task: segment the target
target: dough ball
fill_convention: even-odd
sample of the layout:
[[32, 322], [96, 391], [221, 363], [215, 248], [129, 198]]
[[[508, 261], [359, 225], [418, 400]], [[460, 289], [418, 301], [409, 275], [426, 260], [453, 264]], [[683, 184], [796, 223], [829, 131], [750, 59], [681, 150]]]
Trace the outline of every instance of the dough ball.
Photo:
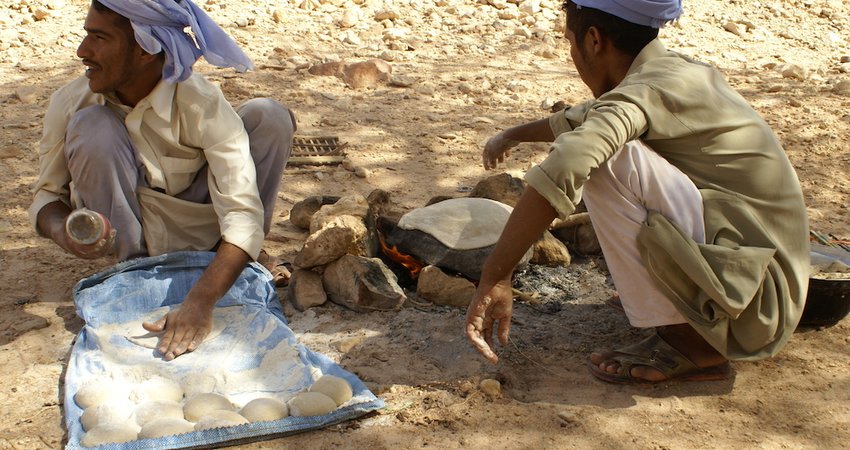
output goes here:
[[185, 420], [181, 416], [180, 418], [168, 417], [163, 417], [148, 422], [140, 431], [138, 436], [140, 439], [145, 438], [156, 438], [186, 433], [194, 430], [194, 424]]
[[169, 418], [184, 419], [183, 407], [178, 402], [157, 400], [145, 402], [135, 408], [135, 421], [140, 427], [144, 427], [149, 423], [155, 420], [163, 418]]
[[288, 416], [288, 408], [286, 404], [274, 398], [257, 398], [249, 402], [240, 410], [240, 414], [250, 422], [254, 422], [273, 421], [281, 419]]
[[130, 418], [133, 412], [133, 406], [127, 401], [112, 403], [105, 403], [87, 408], [83, 412], [80, 419], [81, 424], [84, 431], [88, 431], [100, 425], [115, 424], [122, 424], [130, 422]]
[[96, 426], [84, 434], [81, 440], [81, 444], [86, 447], [92, 447], [109, 443], [123, 443], [136, 440], [138, 436], [138, 428], [128, 424], [108, 424]]
[[226, 397], [212, 393], [199, 394], [187, 400], [183, 407], [183, 412], [186, 419], [193, 422], [197, 422], [201, 417], [205, 416], [214, 411], [219, 410], [228, 410], [232, 411], [234, 408], [232, 404]]
[[165, 378], [161, 376], [154, 376], [142, 382], [136, 386], [130, 396], [132, 400], [140, 403], [148, 401], [165, 401], [180, 402], [183, 397], [183, 390], [179, 383], [173, 380]]
[[324, 375], [315, 382], [309, 389], [310, 392], [318, 392], [324, 394], [333, 399], [337, 406], [344, 404], [352, 398], [353, 394], [352, 388], [345, 379], [331, 375]]
[[318, 392], [303, 392], [290, 399], [288, 404], [291, 416], [315, 416], [327, 414], [335, 410], [337, 406], [333, 399], [322, 393]]
[[129, 393], [129, 388], [110, 379], [104, 379], [96, 378], [82, 384], [75, 394], [74, 399], [77, 404], [84, 409], [110, 402], [120, 402], [128, 399]]
[[215, 428], [221, 428], [234, 426], [249, 423], [247, 419], [236, 412], [231, 410], [216, 410], [210, 412], [202, 417], [194, 426], [194, 430], [198, 431]]

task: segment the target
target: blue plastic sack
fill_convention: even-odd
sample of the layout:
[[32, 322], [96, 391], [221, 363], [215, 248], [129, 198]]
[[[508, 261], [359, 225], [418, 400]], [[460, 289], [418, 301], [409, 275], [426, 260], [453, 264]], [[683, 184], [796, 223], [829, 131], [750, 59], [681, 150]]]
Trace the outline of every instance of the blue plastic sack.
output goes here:
[[[221, 379], [239, 379], [238, 387], [224, 384], [228, 389], [237, 389], [236, 393], [220, 392], [233, 399], [272, 395], [284, 399], [306, 390], [318, 375], [329, 374], [343, 378], [352, 386], [354, 398], [327, 415], [307, 417], [288, 417], [275, 421], [249, 423], [232, 427], [211, 429], [152, 439], [140, 439], [121, 444], [107, 444], [97, 448], [110, 449], [159, 449], [202, 448], [270, 439], [318, 428], [351, 419], [384, 407], [383, 401], [375, 397], [356, 376], [344, 370], [328, 358], [301, 345], [286, 323], [268, 271], [258, 264], [250, 264], [216, 306], [216, 311], [231, 311], [237, 319], [228, 324], [215, 339], [204, 343], [194, 352], [185, 354], [170, 362], [164, 362], [155, 350], [141, 347], [122, 336], [107, 332], [116, 325], [150, 318], [153, 310], [180, 303], [211, 261], [215, 253], [203, 252], [178, 252], [128, 261], [80, 281], [73, 291], [77, 314], [87, 323], [74, 343], [65, 377], [65, 417], [68, 434], [67, 450], [83, 449], [81, 442], [84, 433], [80, 420], [83, 411], [74, 400], [74, 395], [84, 382], [103, 375], [128, 374], [146, 371], [177, 380], [200, 373], [214, 374]], [[285, 364], [263, 357], [272, 353], [294, 355]]]

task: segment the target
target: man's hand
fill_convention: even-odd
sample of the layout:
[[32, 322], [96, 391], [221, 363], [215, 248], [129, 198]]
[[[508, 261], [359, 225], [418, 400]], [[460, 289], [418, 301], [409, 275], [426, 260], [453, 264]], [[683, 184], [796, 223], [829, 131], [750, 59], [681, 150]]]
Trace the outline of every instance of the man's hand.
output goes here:
[[487, 170], [489, 170], [497, 168], [498, 163], [503, 163], [507, 157], [511, 154], [510, 149], [518, 145], [520, 142], [515, 140], [507, 139], [504, 131], [492, 136], [486, 143], [482, 155], [483, 166]]
[[143, 327], [147, 330], [155, 333], [162, 332], [159, 342], [158, 350], [167, 362], [185, 353], [193, 351], [201, 344], [212, 328], [212, 308], [199, 305], [195, 302], [185, 301], [183, 305], [170, 311], [167, 315], [152, 323], [144, 322]]
[[63, 232], [60, 238], [56, 241], [62, 248], [78, 257], [86, 259], [96, 259], [114, 254], [114, 243], [117, 231], [112, 228], [107, 236], [92, 244], [81, 244], [74, 241], [68, 236], [66, 232]]
[[143, 323], [143, 327], [150, 332], [163, 332], [158, 347], [165, 360], [169, 361], [185, 353], [195, 350], [212, 330], [212, 312], [217, 302], [230, 288], [251, 259], [242, 249], [226, 241], [222, 241], [211, 263], [188, 293], [180, 306], [172, 310], [164, 317], [153, 323]]
[[44, 206], [37, 214], [38, 229], [62, 248], [75, 256], [87, 259], [97, 259], [114, 253], [114, 243], [117, 231], [113, 228], [108, 235], [92, 244], [81, 244], [73, 241], [66, 231], [65, 223], [71, 211], [70, 207], [59, 201], [55, 201]]
[[494, 364], [498, 362], [498, 357], [493, 350], [493, 331], [494, 325], [497, 321], [498, 338], [501, 345], [505, 347], [508, 343], [513, 300], [510, 279], [499, 282], [490, 287], [480, 285], [468, 309], [466, 323], [466, 335], [475, 348], [486, 358]]

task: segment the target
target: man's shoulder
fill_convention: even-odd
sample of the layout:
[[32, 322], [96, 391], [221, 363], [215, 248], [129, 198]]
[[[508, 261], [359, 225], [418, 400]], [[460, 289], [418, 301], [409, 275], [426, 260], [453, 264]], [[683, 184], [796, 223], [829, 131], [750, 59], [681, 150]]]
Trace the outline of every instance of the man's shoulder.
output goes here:
[[200, 74], [193, 73], [190, 77], [183, 81], [177, 83], [175, 94], [178, 103], [200, 104], [202, 106], [217, 103], [224, 99], [224, 95], [217, 85], [211, 82]]

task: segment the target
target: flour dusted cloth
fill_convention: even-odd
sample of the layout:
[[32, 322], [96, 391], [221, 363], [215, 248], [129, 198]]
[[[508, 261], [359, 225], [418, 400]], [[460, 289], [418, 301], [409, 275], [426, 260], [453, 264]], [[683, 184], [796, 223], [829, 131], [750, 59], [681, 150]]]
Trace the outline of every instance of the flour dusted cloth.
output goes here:
[[83, 410], [75, 401], [75, 393], [91, 382], [122, 388], [116, 390], [126, 402], [143, 401], [137, 396], [146, 381], [163, 378], [177, 382], [187, 395], [212, 392], [227, 397], [237, 408], [256, 398], [275, 398], [283, 402], [304, 391], [321, 375], [333, 375], [345, 379], [352, 387], [354, 397], [329, 414], [310, 417], [287, 417], [276, 421], [258, 422], [150, 439], [142, 439], [99, 447], [106, 449], [147, 449], [208, 447], [269, 439], [345, 421], [383, 407], [384, 403], [370, 392], [359, 379], [323, 355], [313, 352], [301, 345], [287, 325], [268, 272], [258, 264], [252, 262], [216, 306], [213, 316], [218, 335], [206, 341], [195, 351], [166, 363], [155, 350], [136, 341], [137, 333], [143, 333], [140, 322], [161, 314], [163, 309], [179, 303], [215, 255], [209, 252], [179, 252], [129, 261], [80, 281], [73, 293], [78, 315], [87, 322], [73, 346], [65, 377], [65, 419], [68, 432], [67, 450], [85, 449], [81, 442], [85, 434], [80, 421]]
[[191, 74], [193, 65], [202, 55], [211, 64], [220, 67], [234, 67], [238, 72], [243, 72], [253, 67], [250, 60], [230, 37], [201, 9], [190, 0], [99, 0], [109, 9], [130, 20], [138, 43], [147, 53], [156, 54], [164, 50], [166, 58], [163, 70], [163, 78], [170, 83], [186, 80]]

